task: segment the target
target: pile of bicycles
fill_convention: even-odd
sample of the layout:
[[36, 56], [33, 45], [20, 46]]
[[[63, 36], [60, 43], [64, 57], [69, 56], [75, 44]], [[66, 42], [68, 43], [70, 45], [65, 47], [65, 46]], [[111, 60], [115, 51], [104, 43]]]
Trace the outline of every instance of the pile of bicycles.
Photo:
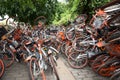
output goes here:
[[[2, 37], [2, 39], [0, 42], [0, 78], [3, 76], [5, 69], [10, 67], [14, 62], [15, 60], [19, 62], [24, 61], [28, 66], [31, 80], [38, 80], [36, 79], [46, 80], [46, 76], [45, 72], [49, 70], [52, 71], [52, 74], [55, 79], [56, 80], [60, 80], [56, 67], [57, 65], [57, 60], [59, 56], [59, 53], [64, 53], [67, 58], [69, 65], [73, 68], [79, 69], [83, 68], [88, 65], [97, 73], [101, 75], [101, 76], [110, 77], [111, 80], [120, 80], [120, 0], [114, 0], [109, 3], [105, 5], [104, 5], [95, 11], [95, 13], [89, 23], [87, 21], [88, 16], [86, 14], [82, 14], [78, 16], [75, 20], [70, 22], [68, 26], [63, 26], [63, 25], [55, 27], [56, 26], [50, 26], [49, 28], [45, 28], [42, 32], [36, 31], [34, 30], [36, 29], [30, 29], [32, 28], [30, 24], [26, 24], [22, 22], [16, 22], [15, 23], [14, 18], [8, 18], [7, 23], [6, 21], [7, 25], [8, 33]], [[35, 23], [41, 18], [45, 20], [46, 19], [44, 16], [40, 16], [35, 19], [34, 22]]]
[[[72, 68], [74, 68], [78, 69], [83, 68], [87, 65], [91, 66], [94, 71], [99, 74], [106, 77], [111, 77], [111, 80], [118, 80], [120, 79], [119, 74], [120, 76], [120, 56], [119, 58], [120, 54], [120, 2], [119, 0], [115, 0], [101, 7], [95, 11], [95, 13], [89, 23], [90, 24], [86, 24], [87, 15], [83, 14], [82, 14], [75, 19], [75, 21], [70, 24], [66, 29], [61, 32], [63, 32], [61, 36], [62, 43], [61, 46], [61, 51], [63, 54], [64, 52], [67, 57], [68, 62]], [[63, 36], [63, 40], [62, 38]]]
[[[0, 44], [0, 79], [3, 76], [5, 69], [11, 67], [15, 60], [18, 62], [25, 62], [28, 66], [30, 75], [30, 79], [33, 80], [41, 79], [42, 80], [46, 80], [46, 76], [45, 72], [48, 70], [51, 71], [52, 74], [55, 80], [59, 80], [59, 78], [56, 67], [57, 65], [57, 61], [59, 53], [59, 51], [55, 48], [52, 45], [52, 40], [54, 36], [53, 35], [49, 35], [45, 34], [46, 32], [44, 31], [42, 35], [41, 33], [42, 37], [44, 34], [44, 37], [48, 37], [50, 38], [42, 39], [40, 37], [35, 35], [39, 33], [38, 32], [34, 33], [34, 30], [30, 29], [32, 27], [28, 24], [24, 24], [26, 23], [21, 22], [17, 25], [14, 24], [14, 20], [13, 22], [8, 24], [10, 18], [8, 18], [7, 22], [7, 26], [11, 26], [13, 27], [12, 30], [8, 31], [8, 33], [3, 36], [1, 41], [0, 42], [1, 46]], [[42, 17], [37, 18], [38, 19]]]

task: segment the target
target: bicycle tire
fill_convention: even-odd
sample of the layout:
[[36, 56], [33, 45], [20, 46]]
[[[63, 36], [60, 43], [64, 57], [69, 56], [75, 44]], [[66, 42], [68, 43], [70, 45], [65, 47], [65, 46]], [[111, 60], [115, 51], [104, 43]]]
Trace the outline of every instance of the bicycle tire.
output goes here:
[[[75, 58], [77, 58], [79, 56], [80, 53], [79, 52], [77, 53], [76, 52], [71, 53], [70, 55], [68, 56], [68, 63], [72, 68], [75, 68], [75, 69], [81, 69], [81, 68], [84, 68], [88, 64], [88, 59], [86, 54], [86, 57], [81, 57], [81, 63], [80, 63], [80, 60], [77, 60]], [[82, 53], [82, 54], [85, 54], [85, 53]], [[78, 55], [76, 56], [76, 54]], [[72, 63], [72, 61], [74, 62]], [[76, 65], [76, 63], [78, 64]], [[80, 59], [80, 58], [79, 58]], [[75, 64], [74, 64], [75, 63]], [[80, 64], [79, 63], [80, 63]]]
[[68, 29], [67, 27], [67, 31], [66, 29], [65, 35], [67, 39], [72, 41], [73, 40], [74, 40], [76, 36], [75, 33], [75, 28], [72, 26], [71, 25]]
[[[75, 39], [74, 38], [74, 42], [73, 40], [72, 46], [75, 50], [80, 52], [88, 50], [88, 49], [90, 46], [90, 45], [86, 43], [84, 46], [84, 44], [80, 44], [80, 42], [81, 42], [85, 39], [87, 38], [85, 37], [79, 37]], [[77, 48], [77, 46], [78, 46], [78, 47]]]
[[3, 61], [4, 60], [0, 59], [0, 80], [4, 74], [5, 70], [5, 66]]
[[72, 46], [68, 46], [66, 50], [65, 49], [65, 54], [67, 58], [73, 51], [74, 53], [74, 50]]
[[14, 53], [8, 49], [6, 51], [8, 52], [3, 53], [3, 57], [4, 63], [6, 68], [9, 68], [13, 63], [15, 59]]
[[89, 54], [88, 57], [89, 62], [88, 65], [91, 66], [92, 66], [92, 64], [97, 57], [103, 54], [104, 53], [98, 53], [100, 54], [96, 54], [92, 56], [89, 58]]
[[102, 65], [96, 70], [98, 71], [103, 67], [109, 65], [110, 65], [115, 62], [120, 60], [116, 59], [118, 58], [110, 58], [110, 59], [106, 61], [103, 65]]
[[60, 51], [65, 54], [65, 49], [66, 43], [62, 43], [62, 45], [60, 47]]
[[52, 50], [52, 56], [54, 56], [56, 60], [59, 58], [59, 51], [53, 47], [51, 46], [48, 48]]
[[[35, 65], [36, 67], [40, 67], [39, 66], [37, 59], [38, 58], [32, 57], [30, 60], [29, 65], [30, 77], [31, 80], [36, 80], [35, 76], [33, 75], [32, 66], [32, 62], [36, 64]], [[44, 70], [41, 70], [39, 75], [41, 79], [42, 80], [46, 80], [46, 76], [44, 72]]]
[[34, 19], [34, 25], [39, 23], [36, 21], [38, 21], [40, 20], [38, 19], [43, 20], [44, 23], [46, 23], [46, 17], [42, 16], [38, 16], [38, 17]]
[[[118, 59], [114, 59], [115, 58], [107, 60], [104, 64], [100, 66], [97, 70], [98, 74], [105, 77], [109, 77], [112, 76], [112, 73], [113, 71], [111, 71], [110, 67], [112, 67], [112, 70], [115, 69], [113, 67], [116, 67], [114, 66], [112, 67], [111, 65], [117, 62], [116, 61], [119, 62], [119, 60]], [[120, 63], [119, 64], [120, 64]]]
[[53, 73], [55, 74], [56, 78], [56, 80], [60, 80], [56, 67], [56, 63], [52, 55], [50, 55], [51, 65], [51, 66], [53, 69]]
[[108, 60], [110, 56], [107, 54], [102, 54], [97, 57], [96, 58], [93, 62], [91, 66], [93, 70], [93, 71], [97, 73], [97, 69]]
[[114, 72], [114, 73], [110, 78], [110, 80], [120, 80], [120, 70], [116, 71], [118, 72]]

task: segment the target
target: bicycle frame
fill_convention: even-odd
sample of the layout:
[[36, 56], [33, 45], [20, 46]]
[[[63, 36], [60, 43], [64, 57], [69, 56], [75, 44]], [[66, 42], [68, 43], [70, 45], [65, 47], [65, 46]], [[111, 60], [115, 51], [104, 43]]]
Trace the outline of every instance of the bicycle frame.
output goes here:
[[3, 55], [0, 55], [0, 79], [1, 79], [5, 71], [5, 66], [3, 61], [1, 57]]
[[[44, 60], [43, 60], [43, 55], [46, 57], [48, 56], [44, 55], [44, 54], [46, 54], [46, 53], [44, 53], [45, 51], [43, 52], [42, 48], [40, 48], [41, 47], [36, 45], [37, 47], [35, 47], [38, 50], [38, 52], [35, 51], [33, 54], [26, 46], [24, 46], [27, 51], [29, 53], [29, 55], [25, 60], [25, 62], [29, 62], [31, 60], [32, 57], [37, 58], [38, 65], [39, 67], [38, 67], [39, 69], [38, 69], [39, 71], [36, 72], [36, 67], [34, 63], [34, 66], [33, 66], [33, 74], [36, 77], [41, 74], [40, 74], [42, 70], [46, 70], [47, 69], [47, 66]], [[44, 53], [44, 54], [43, 54]]]
[[83, 44], [96, 45], [97, 39], [96, 41], [93, 37], [92, 40], [85, 41], [90, 38], [92, 37], [88, 37], [86, 38], [78, 44], [81, 44], [79, 45]]

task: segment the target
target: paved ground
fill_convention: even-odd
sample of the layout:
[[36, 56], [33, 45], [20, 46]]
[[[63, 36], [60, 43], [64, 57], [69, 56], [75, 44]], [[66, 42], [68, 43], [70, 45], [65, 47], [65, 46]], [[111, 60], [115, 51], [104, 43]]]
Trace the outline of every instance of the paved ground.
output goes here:
[[[58, 68], [57, 66], [58, 72], [61, 78], [59, 79], [62, 80], [109, 80], [108, 78], [102, 77], [93, 72], [90, 67], [86, 67], [83, 69], [73, 69], [68, 65], [67, 61], [64, 56], [61, 56], [59, 60], [58, 61]], [[6, 70], [4, 75], [2, 79], [3, 80], [30, 80], [29, 76], [28, 69], [27, 65], [24, 63], [19, 63], [15, 62], [11, 67]], [[51, 77], [51, 73], [47, 73], [48, 77], [47, 75], [47, 80], [54, 80], [52, 76]]]
[[6, 69], [5, 73], [2, 79], [3, 80], [30, 80], [29, 77], [27, 65], [24, 63], [20, 63], [14, 62], [14, 63], [10, 68]]
[[[29, 70], [27, 64], [23, 63], [14, 62], [14, 63], [10, 68], [6, 69], [4, 76], [3, 75], [2, 80], [30, 80], [29, 75]], [[54, 78], [51, 73], [50, 70], [47, 72], [45, 72], [47, 76], [47, 80], [55, 80], [52, 78]], [[1, 79], [0, 78], [0, 80], [1, 80]], [[41, 79], [40, 78], [40, 80], [41, 80]]]
[[68, 68], [64, 63], [62, 59], [64, 58], [61, 57], [57, 60], [58, 64], [57, 69], [60, 79], [61, 80], [76, 80], [74, 76], [72, 74], [68, 69]]
[[75, 79], [76, 80], [109, 80], [109, 78], [103, 77], [99, 75], [92, 71], [92, 69], [88, 66], [82, 69], [75, 69], [71, 68], [67, 62], [67, 61], [66, 57], [62, 55], [62, 60], [66, 66], [67, 66], [69, 71], [71, 72]]

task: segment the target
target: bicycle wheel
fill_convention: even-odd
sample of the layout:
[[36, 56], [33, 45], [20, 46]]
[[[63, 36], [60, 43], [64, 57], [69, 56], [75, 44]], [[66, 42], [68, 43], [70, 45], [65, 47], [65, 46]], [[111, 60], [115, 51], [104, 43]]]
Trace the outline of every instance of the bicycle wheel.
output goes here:
[[[62, 44], [61, 47], [61, 52], [65, 54], [66, 58], [67, 57], [71, 47], [68, 43], [67, 45], [67, 42], [66, 42]], [[69, 51], [68, 52], [68, 50], [69, 50]]]
[[59, 57], [59, 51], [53, 47], [51, 46], [50, 45], [49, 49], [52, 50], [52, 55], [55, 59], [56, 61]]
[[114, 60], [114, 58], [112, 59], [107, 60], [104, 64], [97, 69], [98, 74], [100, 74], [102, 76], [109, 77], [113, 75], [113, 71], [117, 69], [118, 68], [120, 68], [120, 64], [119, 60], [115, 58]]
[[75, 52], [71, 53], [68, 57], [68, 62], [71, 67], [74, 68], [78, 69], [83, 68], [87, 65], [88, 61], [87, 54], [86, 54], [83, 52]]
[[88, 54], [88, 58], [89, 62], [88, 65], [91, 67], [92, 64], [96, 58], [102, 54], [104, 53], [99, 53], [93, 52], [89, 51], [91, 52], [88, 51], [86, 54]]
[[54, 76], [55, 80], [60, 80], [56, 67], [56, 63], [52, 55], [50, 55], [49, 61], [50, 59], [50, 64], [53, 70], [53, 75], [56, 75]]
[[44, 25], [46, 22], [46, 17], [42, 16], [38, 16], [38, 17], [34, 19], [34, 25], [37, 25], [40, 20]]
[[74, 50], [72, 46], [68, 46], [65, 51], [65, 55], [68, 57], [73, 51], [74, 53]]
[[70, 40], [74, 40], [76, 36], [75, 33], [75, 28], [73, 26], [69, 26], [71, 27], [68, 27], [65, 33], [67, 39]]
[[6, 52], [4, 54], [3, 52], [3, 57], [4, 63], [6, 68], [9, 68], [13, 63], [15, 59], [15, 57], [12, 51], [8, 48], [6, 48]]
[[97, 57], [96, 58], [93, 62], [91, 66], [94, 72], [97, 72], [97, 69], [107, 61], [110, 57], [108, 54], [103, 54]]
[[67, 43], [62, 43], [62, 45], [60, 47], [60, 51], [63, 53], [65, 53], [66, 48], [65, 50], [66, 44]]
[[5, 66], [3, 61], [4, 60], [0, 59], [0, 79], [1, 79], [3, 75], [5, 70]]
[[113, 74], [110, 78], [110, 80], [120, 80], [120, 68], [116, 70], [115, 70]]
[[[76, 39], [74, 40], [72, 45], [73, 47], [76, 51], [82, 52], [82, 51], [85, 51], [88, 50], [88, 48], [90, 47], [89, 43], [88, 43], [89, 41], [92, 41], [92, 39], [90, 40], [90, 37], [80, 37], [75, 39]], [[87, 41], [88, 41], [88, 42]]]
[[40, 67], [38, 63], [37, 58], [32, 57], [29, 63], [30, 76], [31, 80], [46, 80], [46, 77], [43, 69], [40, 69]]

